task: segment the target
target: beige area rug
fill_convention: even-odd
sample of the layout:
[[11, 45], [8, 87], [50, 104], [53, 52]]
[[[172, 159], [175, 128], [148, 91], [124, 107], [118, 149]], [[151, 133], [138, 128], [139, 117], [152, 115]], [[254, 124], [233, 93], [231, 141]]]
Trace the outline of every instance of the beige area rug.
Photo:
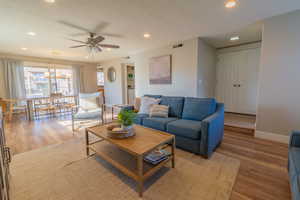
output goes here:
[[159, 200], [226, 200], [230, 198], [231, 193], [239, 168], [240, 164], [238, 160], [216, 153], [208, 160], [196, 155], [177, 149], [176, 166], [174, 170], [168, 167], [162, 169], [145, 182], [145, 190], [143, 198], [139, 198], [136, 188], [136, 182], [123, 174], [106, 162], [95, 156], [87, 158], [85, 157], [84, 139], [74, 139], [62, 144], [54, 145], [24, 153], [14, 156], [11, 166], [11, 194], [12, 200], [130, 200], [140, 199]]

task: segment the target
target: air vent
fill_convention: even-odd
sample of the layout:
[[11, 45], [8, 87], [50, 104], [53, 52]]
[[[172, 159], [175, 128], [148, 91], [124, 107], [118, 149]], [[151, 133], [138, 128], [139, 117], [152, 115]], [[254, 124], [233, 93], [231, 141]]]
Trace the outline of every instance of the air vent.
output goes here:
[[174, 47], [172, 48], [178, 48], [183, 47], [183, 44], [177, 44], [172, 46]]

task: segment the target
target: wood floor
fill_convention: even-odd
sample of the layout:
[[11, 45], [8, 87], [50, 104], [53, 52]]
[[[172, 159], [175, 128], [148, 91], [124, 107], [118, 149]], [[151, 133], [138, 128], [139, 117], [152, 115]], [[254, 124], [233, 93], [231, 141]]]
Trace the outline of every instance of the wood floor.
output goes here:
[[[248, 200], [252, 199], [259, 200], [287, 200], [291, 199], [287, 172], [287, 145], [254, 138], [251, 136], [236, 132], [226, 130], [223, 142], [216, 152], [241, 160], [241, 164], [237, 178], [232, 193], [231, 200]], [[30, 122], [19, 119], [15, 119], [11, 122], [5, 123], [7, 143], [12, 150], [13, 154], [17, 154], [48, 145], [60, 143], [72, 138], [81, 136], [82, 133], [73, 134], [71, 130], [70, 117], [66, 116], [58, 119], [46, 119]]]

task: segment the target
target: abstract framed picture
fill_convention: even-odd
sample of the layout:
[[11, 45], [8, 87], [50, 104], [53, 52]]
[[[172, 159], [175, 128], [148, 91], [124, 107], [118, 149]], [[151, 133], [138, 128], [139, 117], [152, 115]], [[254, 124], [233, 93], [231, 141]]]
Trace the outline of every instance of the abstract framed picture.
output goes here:
[[150, 58], [149, 67], [149, 76], [150, 84], [171, 84], [172, 82], [172, 75], [171, 77], [172, 71], [172, 59], [171, 55], [165, 55], [163, 56], [162, 56]]

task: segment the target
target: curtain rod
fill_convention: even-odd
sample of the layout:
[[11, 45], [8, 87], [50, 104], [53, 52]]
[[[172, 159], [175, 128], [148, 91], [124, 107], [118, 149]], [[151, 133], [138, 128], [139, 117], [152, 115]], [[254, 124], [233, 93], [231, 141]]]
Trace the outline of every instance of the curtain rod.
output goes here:
[[97, 63], [90, 63], [78, 61], [73, 61], [58, 59], [51, 58], [33, 57], [21, 55], [12, 54], [0, 52], [0, 58], [17, 59], [22, 61], [33, 62], [40, 62], [48, 64], [58, 64], [79, 65], [94, 65]]

